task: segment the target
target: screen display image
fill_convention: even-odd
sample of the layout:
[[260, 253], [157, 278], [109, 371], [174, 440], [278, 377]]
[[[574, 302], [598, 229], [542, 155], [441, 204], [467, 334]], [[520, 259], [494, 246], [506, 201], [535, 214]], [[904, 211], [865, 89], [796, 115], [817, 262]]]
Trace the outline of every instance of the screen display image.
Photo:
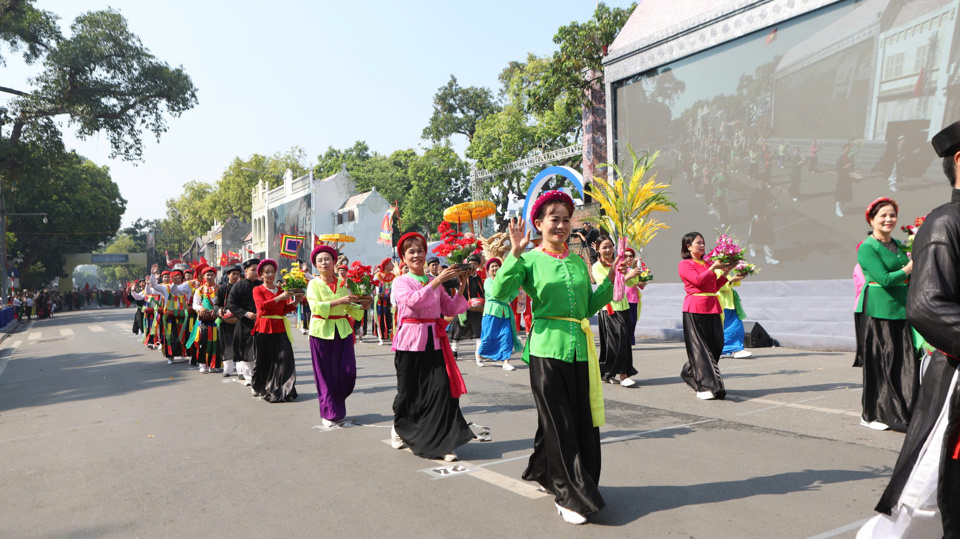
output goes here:
[[298, 258], [305, 261], [309, 259], [309, 249], [312, 232], [311, 214], [312, 216], [311, 200], [312, 196], [308, 194], [295, 200], [282, 204], [269, 210], [270, 218], [273, 224], [273, 237], [268, 248], [269, 256], [277, 261], [280, 269], [291, 269], [297, 260], [279, 255], [281, 238], [284, 234], [301, 236], [306, 238], [298, 252]]
[[[719, 230], [729, 230], [748, 248], [747, 258], [762, 269], [752, 280], [850, 279], [856, 260], [856, 247], [870, 231], [863, 211], [877, 197], [888, 196], [900, 203], [899, 226], [910, 224], [950, 198], [950, 188], [929, 141], [936, 132], [960, 118], [960, 33], [956, 21], [960, 0], [865, 0], [842, 2], [614, 84], [615, 149], [618, 162], [629, 164], [629, 146], [639, 153], [661, 151], [655, 167], [660, 181], [668, 181], [680, 211], [659, 216], [671, 226], [644, 248], [644, 261], [667, 280], [678, 280], [671, 269], [680, 259], [680, 238], [688, 231], [702, 232], [710, 249]], [[905, 241], [905, 232], [894, 236]]]

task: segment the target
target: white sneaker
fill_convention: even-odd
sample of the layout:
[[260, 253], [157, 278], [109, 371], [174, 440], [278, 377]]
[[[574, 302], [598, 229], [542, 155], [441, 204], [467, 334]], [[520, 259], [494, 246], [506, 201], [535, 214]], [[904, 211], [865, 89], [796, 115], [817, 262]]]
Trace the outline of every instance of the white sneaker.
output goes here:
[[199, 368], [199, 372], [202, 373], [209, 373], [210, 371], [209, 367], [205, 364], [200, 364]]
[[478, 367], [483, 367], [484, 365], [483, 360], [480, 356], [476, 356], [475, 359], [476, 359], [476, 363]]
[[251, 380], [249, 378], [244, 380], [244, 384], [243, 385], [247, 387], [250, 387], [252, 384]]
[[840, 203], [836, 203], [836, 216], [842, 218], [844, 215], [842, 211]]
[[321, 417], [321, 422], [323, 427], [327, 428], [331, 428], [336, 426], [337, 424], [336, 422], [322, 418]]
[[735, 359], [742, 359], [752, 357], [752, 353], [748, 351], [745, 350], [741, 350], [736, 352], [731, 356]]
[[703, 400], [712, 400], [716, 399], [716, 397], [714, 393], [709, 391], [702, 391], [696, 393], [697, 398]]
[[384, 345], [384, 341], [381, 339], [379, 339], [378, 345], [380, 346]]
[[454, 453], [446, 454], [443, 458], [444, 461], [449, 462], [455, 462], [459, 460], [458, 456]]
[[865, 426], [874, 430], [884, 431], [889, 430], [889, 426], [885, 424], [881, 423], [877, 421], [867, 422], [861, 417], [860, 424], [861, 426]]
[[363, 337], [358, 335], [356, 338], [356, 341], [360, 343], [364, 342], [363, 339]]
[[562, 507], [555, 503], [557, 509], [564, 521], [568, 523], [577, 525], [581, 525], [587, 522], [587, 518], [582, 515], [571, 510]]
[[621, 386], [626, 387], [632, 387], [636, 385], [637, 383], [633, 380], [631, 378], [628, 378], [624, 379], [619, 382]]
[[776, 265], [780, 263], [778, 260], [774, 259], [771, 257], [766, 257], [766, 263], [770, 265]]
[[304, 335], [306, 335], [308, 334], [308, 330], [306, 329], [301, 329], [301, 333]]
[[174, 362], [174, 360], [172, 359], [168, 359], [167, 362], [168, 365], [172, 365]]
[[517, 369], [513, 366], [507, 363], [504, 363], [502, 367], [504, 371], [505, 370], [508, 371], [513, 371]]
[[402, 438], [396, 432], [394, 426], [391, 429], [391, 446], [395, 449], [403, 449], [406, 445]]

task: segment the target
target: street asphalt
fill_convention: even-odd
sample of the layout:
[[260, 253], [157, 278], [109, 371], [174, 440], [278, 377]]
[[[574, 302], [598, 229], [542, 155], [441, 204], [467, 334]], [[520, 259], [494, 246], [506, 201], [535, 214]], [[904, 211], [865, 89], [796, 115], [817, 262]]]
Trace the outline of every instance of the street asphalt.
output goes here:
[[391, 351], [368, 340], [357, 344], [358, 381], [347, 406], [352, 428], [321, 429], [307, 336], [296, 336], [299, 400], [273, 405], [256, 398], [233, 377], [200, 373], [182, 364], [168, 365], [159, 352], [146, 349], [131, 332], [132, 308], [59, 313], [52, 319], [21, 324], [0, 343], [0, 536], [12, 538], [118, 537], [421, 537], [618, 537], [765, 538], [854, 537], [858, 523], [870, 517], [895, 461], [904, 436], [860, 427], [861, 371], [852, 366], [853, 354], [756, 348], [752, 359], [720, 361], [729, 397], [724, 401], [700, 401], [678, 377], [686, 355], [681, 342], [639, 342], [634, 348], [638, 387], [604, 386], [608, 424], [602, 428], [603, 469], [599, 487], [608, 505], [584, 526], [566, 525], [555, 512], [552, 499], [520, 479], [533, 443], [537, 419], [526, 366], [517, 357], [513, 373], [489, 362], [482, 369], [473, 362], [471, 346], [461, 348], [461, 366], [469, 391], [460, 401], [465, 417], [480, 429], [488, 426], [491, 440], [464, 445], [455, 464], [426, 460], [388, 446], [396, 381]]

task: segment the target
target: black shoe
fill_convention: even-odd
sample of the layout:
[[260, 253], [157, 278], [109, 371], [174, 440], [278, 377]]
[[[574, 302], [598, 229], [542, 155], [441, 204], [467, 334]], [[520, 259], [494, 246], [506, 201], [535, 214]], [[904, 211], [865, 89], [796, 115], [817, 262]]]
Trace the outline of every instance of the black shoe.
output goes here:
[[245, 379], [245, 377], [241, 374], [237, 373], [238, 380], [244, 381]]
[[457, 359], [458, 361], [458, 351], [453, 351], [453, 356], [456, 362]]
[[229, 377], [233, 374], [224, 372], [223, 375], [223, 377]]

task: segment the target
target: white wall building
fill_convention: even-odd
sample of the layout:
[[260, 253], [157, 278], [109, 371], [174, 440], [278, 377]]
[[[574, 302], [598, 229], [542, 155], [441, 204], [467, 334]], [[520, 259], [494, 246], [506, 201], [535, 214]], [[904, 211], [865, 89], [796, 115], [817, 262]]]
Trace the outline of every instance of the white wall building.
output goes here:
[[311, 173], [295, 179], [289, 169], [284, 176], [282, 185], [270, 190], [262, 180], [252, 190], [252, 249], [259, 256], [277, 259], [283, 265], [289, 265], [290, 259], [279, 258], [279, 237], [283, 234], [304, 235], [307, 239], [299, 252], [300, 259], [307, 260], [313, 247], [313, 236], [336, 233], [353, 236], [357, 242], [345, 244], [340, 251], [353, 261], [360, 260], [366, 265], [372, 265], [393, 253], [390, 248], [377, 243], [382, 219], [390, 204], [375, 189], [365, 193], [356, 193], [356, 184], [344, 167], [338, 173], [321, 180], [315, 179]]

